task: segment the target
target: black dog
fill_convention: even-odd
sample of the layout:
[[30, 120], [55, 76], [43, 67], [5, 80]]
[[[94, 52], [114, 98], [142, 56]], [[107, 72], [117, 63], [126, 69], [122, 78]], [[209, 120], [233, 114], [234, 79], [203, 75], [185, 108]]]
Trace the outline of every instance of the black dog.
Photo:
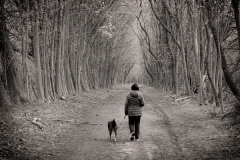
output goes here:
[[117, 129], [117, 124], [115, 120], [115, 117], [112, 121], [108, 121], [108, 127], [110, 138], [111, 139], [112, 132], [116, 133], [115, 134], [114, 142], [115, 141], [116, 142], [117, 135], [117, 131], [118, 127]]

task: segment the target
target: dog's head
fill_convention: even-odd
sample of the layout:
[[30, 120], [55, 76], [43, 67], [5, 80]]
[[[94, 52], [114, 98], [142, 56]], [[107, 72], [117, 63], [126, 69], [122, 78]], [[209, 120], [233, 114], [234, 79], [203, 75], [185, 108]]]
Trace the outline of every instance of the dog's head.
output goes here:
[[115, 120], [115, 118], [113, 118], [113, 120], [108, 122], [108, 128], [117, 128], [117, 124]]
[[117, 121], [116, 123], [115, 118], [113, 118], [112, 122], [115, 128], [116, 126], [117, 128]]

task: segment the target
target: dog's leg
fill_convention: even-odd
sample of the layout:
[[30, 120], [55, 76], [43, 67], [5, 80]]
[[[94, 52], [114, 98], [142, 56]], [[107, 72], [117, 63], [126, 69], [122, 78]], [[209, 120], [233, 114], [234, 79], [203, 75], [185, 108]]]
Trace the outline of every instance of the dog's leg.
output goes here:
[[115, 130], [115, 140], [117, 137], [117, 130]]
[[117, 130], [114, 130], [115, 135], [114, 140], [115, 143], [117, 139]]
[[111, 140], [111, 137], [112, 131], [109, 131], [110, 138]]

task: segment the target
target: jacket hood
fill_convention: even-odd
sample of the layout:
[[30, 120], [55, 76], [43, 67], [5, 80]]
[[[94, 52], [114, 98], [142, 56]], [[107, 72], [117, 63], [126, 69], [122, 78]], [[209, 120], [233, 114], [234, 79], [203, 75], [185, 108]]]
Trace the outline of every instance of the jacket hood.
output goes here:
[[133, 98], [137, 98], [138, 96], [138, 92], [136, 91], [131, 91], [130, 94]]

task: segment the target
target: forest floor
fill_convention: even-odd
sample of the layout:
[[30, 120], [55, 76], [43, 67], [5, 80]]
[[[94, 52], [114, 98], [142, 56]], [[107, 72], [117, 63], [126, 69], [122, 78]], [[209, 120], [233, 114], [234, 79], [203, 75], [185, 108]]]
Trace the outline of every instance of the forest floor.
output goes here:
[[[27, 159], [40, 160], [85, 160], [89, 159], [93, 160], [98, 159], [110, 160], [135, 159], [149, 160], [154, 159], [180, 160], [205, 159], [240, 159], [240, 148], [239, 125], [233, 125], [230, 118], [221, 119], [212, 113], [212, 107], [208, 105], [199, 106], [194, 96], [183, 100], [175, 101], [180, 96], [165, 93], [153, 88], [145, 86], [139, 86], [145, 98], [146, 104], [143, 108], [143, 115], [141, 121], [141, 128], [140, 141], [130, 141], [130, 135], [128, 127], [128, 118], [123, 121], [124, 115], [123, 110], [126, 96], [130, 90], [130, 85], [114, 86], [110, 89], [104, 89], [85, 92], [78, 96], [66, 97], [66, 100], [60, 100], [44, 104], [34, 104], [5, 109], [0, 109], [0, 159], [4, 160], [13, 159], [22, 160]], [[119, 129], [116, 143], [109, 139], [107, 127], [107, 122], [115, 118], [118, 124], [123, 123]]]

